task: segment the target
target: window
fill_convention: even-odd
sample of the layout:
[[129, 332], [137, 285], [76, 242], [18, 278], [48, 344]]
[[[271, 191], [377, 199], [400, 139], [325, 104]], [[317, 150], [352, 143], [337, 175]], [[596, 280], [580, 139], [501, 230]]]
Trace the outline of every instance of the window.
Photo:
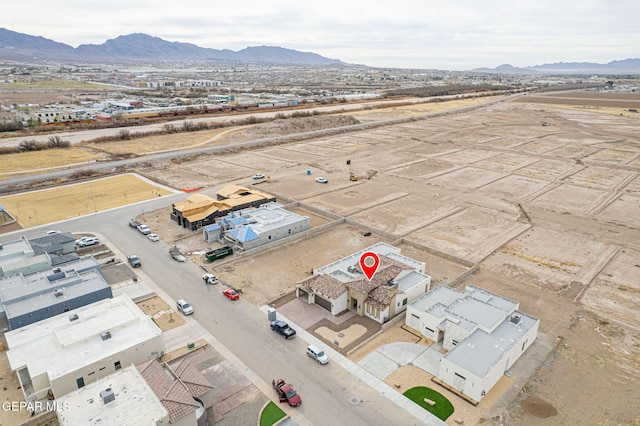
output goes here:
[[114, 367], [116, 371], [117, 370], [121, 369], [121, 363], [122, 362], [118, 361], [114, 363]]
[[455, 345], [457, 345], [459, 342], [458, 341], [454, 339], [453, 341], [452, 339], [452, 344]]
[[403, 303], [403, 306], [407, 304], [408, 300], [406, 297], [405, 300], [404, 298], [402, 305]]
[[83, 377], [81, 377], [76, 380], [78, 388], [81, 388], [85, 386], [84, 380]]

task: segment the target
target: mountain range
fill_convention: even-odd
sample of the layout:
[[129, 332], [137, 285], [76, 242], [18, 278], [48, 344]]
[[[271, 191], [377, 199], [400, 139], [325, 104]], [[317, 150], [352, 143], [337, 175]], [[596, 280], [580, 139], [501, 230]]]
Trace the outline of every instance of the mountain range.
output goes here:
[[[101, 44], [83, 44], [77, 48], [42, 37], [20, 33], [0, 28], [0, 59], [28, 61], [39, 60], [107, 63], [128, 62], [191, 61], [213, 61], [311, 65], [350, 65], [340, 60], [327, 58], [315, 53], [298, 51], [275, 46], [255, 46], [236, 51], [225, 49], [204, 48], [191, 43], [171, 42], [150, 35], [139, 33], [118, 36]], [[523, 67], [516, 67], [506, 64], [493, 68], [477, 68], [470, 71], [480, 73], [533, 75], [541, 74], [640, 74], [640, 58], [631, 58], [602, 64], [586, 62], [564, 62]]]
[[508, 64], [504, 64], [494, 68], [477, 68], [470, 71], [475, 72], [501, 74], [526, 74], [530, 75], [543, 74], [621, 74], [640, 74], [640, 58], [630, 58], [628, 59], [612, 61], [605, 64], [586, 62], [564, 62], [526, 67], [515, 67]]
[[273, 46], [262, 46], [248, 47], [238, 51], [203, 48], [191, 43], [171, 42], [145, 34], [139, 33], [118, 36], [99, 45], [93, 44], [85, 44], [75, 47], [38, 36], [24, 34], [0, 28], [0, 58], [4, 59], [30, 61], [36, 59], [40, 60], [96, 62], [103, 63], [124, 61], [128, 62], [189, 61], [201, 61], [256, 62], [282, 64], [316, 65], [347, 64], [337, 59], [331, 59], [312, 52], [304, 52]]

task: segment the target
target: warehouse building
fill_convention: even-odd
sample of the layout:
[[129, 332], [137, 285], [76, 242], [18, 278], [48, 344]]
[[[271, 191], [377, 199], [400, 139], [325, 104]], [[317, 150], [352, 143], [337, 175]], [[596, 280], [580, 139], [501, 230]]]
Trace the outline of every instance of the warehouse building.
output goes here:
[[6, 333], [5, 338], [9, 350], [7, 354], [10, 367], [17, 375], [26, 401], [37, 401], [48, 397], [56, 398], [103, 378], [125, 366], [133, 364], [138, 365], [148, 360], [158, 358], [164, 354], [165, 348], [162, 333], [158, 326], [137, 307], [128, 296], [122, 295], [85, 306]]
[[479, 402], [537, 338], [539, 320], [519, 311], [519, 303], [471, 285], [467, 286], [463, 292], [441, 285], [413, 302], [407, 308], [405, 324], [414, 329], [447, 351], [440, 360], [437, 381], [475, 404]]

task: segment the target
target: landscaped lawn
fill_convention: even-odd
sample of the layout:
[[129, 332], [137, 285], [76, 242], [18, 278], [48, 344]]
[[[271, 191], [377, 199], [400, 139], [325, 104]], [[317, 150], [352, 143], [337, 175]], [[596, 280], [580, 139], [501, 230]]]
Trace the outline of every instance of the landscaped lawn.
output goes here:
[[[425, 409], [444, 421], [453, 414], [454, 408], [450, 401], [441, 394], [436, 391], [426, 387], [419, 386], [407, 390], [403, 395], [410, 399]], [[423, 400], [426, 398], [436, 403], [432, 406], [428, 404]]]
[[281, 419], [285, 417], [285, 412], [272, 402], [266, 405], [261, 414], [260, 419], [260, 426], [271, 426]]

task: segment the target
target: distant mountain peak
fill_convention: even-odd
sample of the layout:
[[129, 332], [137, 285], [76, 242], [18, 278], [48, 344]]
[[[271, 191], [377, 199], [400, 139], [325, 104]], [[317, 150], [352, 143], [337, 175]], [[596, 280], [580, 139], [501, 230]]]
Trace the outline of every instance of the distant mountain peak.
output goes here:
[[327, 58], [315, 53], [298, 51], [275, 46], [260, 46], [248, 47], [237, 52], [226, 49], [221, 50], [202, 47], [189, 43], [167, 41], [161, 38], [143, 33], [133, 33], [106, 40], [103, 44], [82, 44], [76, 48], [41, 37], [23, 34], [0, 28], [0, 54], [3, 58], [23, 60], [35, 58], [54, 60], [74, 60], [102, 62], [119, 61], [150, 61], [211, 60], [314, 65], [346, 64], [340, 60]]

